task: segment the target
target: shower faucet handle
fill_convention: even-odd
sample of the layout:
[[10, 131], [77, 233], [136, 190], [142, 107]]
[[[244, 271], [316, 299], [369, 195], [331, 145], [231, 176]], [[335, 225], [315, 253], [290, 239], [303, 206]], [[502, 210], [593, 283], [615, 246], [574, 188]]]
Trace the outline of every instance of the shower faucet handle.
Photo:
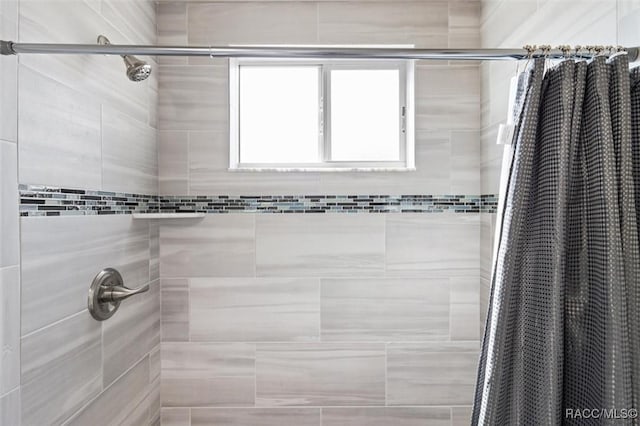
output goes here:
[[103, 321], [113, 316], [119, 307], [121, 302], [129, 297], [149, 291], [150, 287], [149, 284], [133, 289], [125, 287], [123, 281], [121, 274], [116, 270], [112, 268], [105, 268], [97, 274], [92, 283], [89, 290], [88, 301], [88, 309], [93, 318], [99, 321]]
[[118, 302], [126, 299], [132, 296], [149, 291], [149, 283], [141, 287], [133, 289], [122, 286], [114, 285], [116, 286], [101, 286], [99, 298], [101, 302]]

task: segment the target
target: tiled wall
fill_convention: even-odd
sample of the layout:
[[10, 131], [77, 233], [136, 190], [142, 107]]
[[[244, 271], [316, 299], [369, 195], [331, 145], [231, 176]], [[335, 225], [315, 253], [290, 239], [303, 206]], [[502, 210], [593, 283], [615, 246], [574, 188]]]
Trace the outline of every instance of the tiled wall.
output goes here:
[[[1, 56], [0, 61], [0, 345], [2, 352], [0, 359], [0, 424], [19, 424], [20, 414], [20, 257], [18, 203], [17, 193], [18, 183], [17, 148], [17, 58]], [[16, 1], [4, 1], [0, 2], [0, 38], [16, 38], [17, 34], [18, 11]]]
[[227, 214], [161, 224], [162, 380], [163, 424], [194, 424], [254, 425], [319, 425], [321, 416], [325, 425], [450, 424], [452, 417], [464, 422], [470, 408], [479, 343], [479, 216], [447, 214], [380, 214], [356, 215], [330, 213], [318, 215]]
[[[162, 65], [159, 76], [159, 149], [160, 193], [168, 195], [217, 195], [389, 194], [480, 194], [479, 166], [480, 84], [478, 65], [474, 63], [418, 62], [416, 69], [416, 173], [229, 173], [227, 60], [222, 59], [196, 58], [159, 58]], [[158, 42], [164, 44], [193, 44], [197, 45], [334, 43], [343, 44], [413, 44], [417, 47], [470, 46], [478, 43], [479, 2], [436, 1], [419, 2], [390, 0], [373, 2], [333, 1], [223, 2], [200, 3], [176, 2], [160, 3], [158, 9]]]
[[[562, 0], [482, 0], [481, 35], [483, 47], [518, 47], [528, 44], [548, 44], [555, 46], [560, 44], [581, 45], [609, 45], [640, 46], [640, 0], [594, 0], [584, 1]], [[516, 64], [495, 61], [482, 63], [482, 111], [481, 194], [494, 194], [498, 193], [503, 148], [495, 143], [499, 124], [506, 121], [509, 81], [516, 71]], [[495, 214], [482, 214], [481, 300], [483, 320], [487, 309], [490, 286], [492, 243], [495, 225]]]
[[[164, 222], [160, 225], [162, 329], [162, 425], [425, 425], [468, 424], [479, 343], [479, 213], [274, 214], [231, 213], [194, 220]], [[287, 195], [480, 194], [480, 82], [477, 63], [422, 62], [417, 64], [416, 159], [418, 171], [411, 173], [228, 173], [227, 61], [198, 58], [161, 58], [159, 85], [159, 192], [168, 200], [199, 196], [268, 196]], [[282, 1], [270, 2], [160, 2], [158, 9], [158, 39], [160, 43], [211, 45], [265, 43], [414, 44], [418, 47], [469, 46], [479, 44], [479, 2], [403, 1], [368, 2]]]
[[[0, 343], [4, 351], [0, 361], [0, 425], [80, 424], [133, 424], [159, 423], [160, 391], [158, 225], [132, 221], [130, 216], [45, 218], [26, 217], [17, 222], [17, 183], [151, 194], [157, 193], [157, 161], [156, 134], [157, 74], [141, 84], [128, 81], [121, 58], [105, 56], [25, 55], [0, 58], [0, 147], [1, 172], [0, 217], [2, 237], [0, 247]], [[94, 43], [98, 34], [106, 34], [115, 43], [155, 44], [155, 3], [144, 1], [94, 0], [1, 0], [0, 5], [0, 31], [3, 38], [28, 42]], [[119, 269], [129, 287], [151, 283], [151, 291], [125, 303], [114, 317], [103, 324], [92, 319], [86, 308], [87, 291], [93, 278], [105, 266]]]

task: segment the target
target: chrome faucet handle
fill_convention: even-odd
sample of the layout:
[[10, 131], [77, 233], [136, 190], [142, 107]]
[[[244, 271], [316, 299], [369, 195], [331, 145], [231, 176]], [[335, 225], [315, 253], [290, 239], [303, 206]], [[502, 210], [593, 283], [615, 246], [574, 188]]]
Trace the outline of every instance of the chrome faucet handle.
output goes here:
[[141, 287], [133, 289], [122, 286], [101, 286], [100, 291], [99, 299], [102, 303], [107, 302], [118, 302], [126, 299], [132, 296], [149, 291], [149, 283]]
[[104, 268], [94, 279], [89, 290], [88, 303], [88, 308], [90, 313], [96, 320], [101, 321], [108, 319], [117, 311], [122, 301], [132, 296], [149, 291], [149, 284], [133, 289], [125, 287], [123, 281], [121, 274], [116, 270], [112, 268]]

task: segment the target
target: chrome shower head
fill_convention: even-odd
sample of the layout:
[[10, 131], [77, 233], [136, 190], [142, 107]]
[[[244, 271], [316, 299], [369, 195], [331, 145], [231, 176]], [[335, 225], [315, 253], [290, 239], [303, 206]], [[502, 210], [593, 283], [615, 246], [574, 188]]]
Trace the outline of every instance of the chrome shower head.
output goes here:
[[134, 56], [128, 55], [124, 55], [123, 59], [127, 67], [127, 77], [132, 81], [137, 82], [142, 81], [148, 78], [151, 73], [151, 66], [145, 62], [139, 59]]
[[[121, 55], [124, 61], [127, 68], [126, 73], [129, 80], [136, 82], [142, 81], [148, 78], [151, 73], [152, 67], [145, 62], [132, 55]], [[103, 35], [99, 35], [97, 40], [98, 44], [108, 45], [110, 42], [107, 37]]]

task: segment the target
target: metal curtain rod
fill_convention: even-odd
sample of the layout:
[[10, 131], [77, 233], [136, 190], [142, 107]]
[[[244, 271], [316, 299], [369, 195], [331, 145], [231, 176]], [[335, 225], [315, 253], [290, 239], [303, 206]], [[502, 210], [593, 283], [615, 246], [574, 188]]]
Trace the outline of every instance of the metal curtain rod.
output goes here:
[[[551, 48], [533, 49], [424, 49], [400, 48], [302, 47], [224, 47], [202, 46], [156, 46], [134, 45], [64, 44], [24, 43], [0, 40], [0, 53], [4, 55], [27, 54], [90, 54], [113, 55], [174, 56], [199, 56], [217, 58], [230, 57], [243, 58], [333, 58], [356, 59], [400, 59], [433, 60], [519, 60], [540, 57], [559, 59], [571, 56], [582, 58], [590, 58], [603, 53], [606, 49], [601, 46], [591, 46], [584, 49]], [[640, 55], [640, 46], [623, 49], [628, 53], [630, 62], [638, 60]]]

